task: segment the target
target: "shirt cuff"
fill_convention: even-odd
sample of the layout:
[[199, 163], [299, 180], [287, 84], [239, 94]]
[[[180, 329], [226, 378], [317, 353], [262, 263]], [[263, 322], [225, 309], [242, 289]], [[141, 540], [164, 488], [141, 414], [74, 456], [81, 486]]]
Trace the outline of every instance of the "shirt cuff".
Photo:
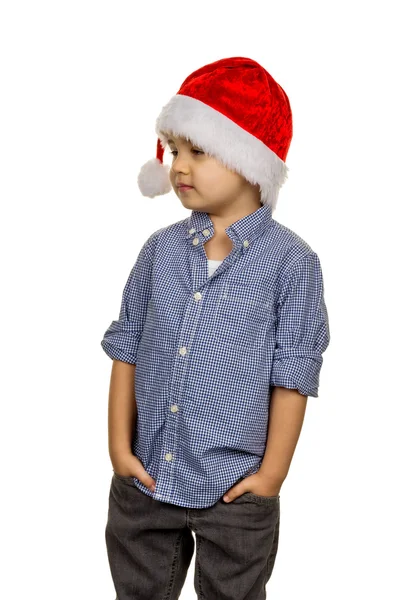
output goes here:
[[138, 348], [141, 337], [140, 333], [137, 329], [134, 322], [130, 321], [113, 321], [105, 333], [101, 342], [101, 346], [105, 352], [110, 358], [115, 359], [132, 364], [136, 364]]
[[302, 395], [314, 397], [318, 398], [318, 393], [320, 372], [324, 358], [318, 352], [313, 355], [303, 355], [280, 357], [274, 359], [270, 381], [270, 385], [274, 387], [285, 387], [291, 389], [297, 389]]

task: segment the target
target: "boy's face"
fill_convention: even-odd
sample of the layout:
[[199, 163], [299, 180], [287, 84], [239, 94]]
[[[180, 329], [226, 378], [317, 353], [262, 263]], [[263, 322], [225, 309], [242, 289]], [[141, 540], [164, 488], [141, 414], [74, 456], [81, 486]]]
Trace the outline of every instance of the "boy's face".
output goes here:
[[[169, 175], [172, 186], [183, 205], [188, 209], [217, 214], [226, 207], [232, 208], [233, 204], [241, 205], [248, 203], [256, 209], [261, 205], [259, 187], [251, 184], [239, 174], [227, 168], [215, 158], [205, 153], [202, 148], [181, 137], [176, 137], [168, 134], [168, 144], [171, 154], [171, 165]], [[178, 183], [182, 183], [192, 186], [193, 189], [187, 190], [179, 189]]]

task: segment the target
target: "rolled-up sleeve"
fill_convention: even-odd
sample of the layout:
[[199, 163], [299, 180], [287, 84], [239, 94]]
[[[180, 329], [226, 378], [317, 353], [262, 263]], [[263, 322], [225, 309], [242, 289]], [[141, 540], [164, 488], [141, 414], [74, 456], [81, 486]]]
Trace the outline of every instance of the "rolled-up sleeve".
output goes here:
[[277, 316], [276, 344], [274, 354], [271, 377], [271, 386], [279, 386], [298, 390], [302, 394], [306, 396], [318, 397], [319, 380], [323, 359], [322, 355], [328, 346], [330, 339], [329, 324], [327, 310], [324, 298], [324, 286], [320, 260], [315, 252], [311, 252], [304, 257], [297, 261], [285, 278], [281, 287], [278, 303]]
[[151, 282], [153, 258], [157, 231], [147, 239], [140, 251], [123, 290], [119, 319], [112, 322], [104, 334], [101, 344], [102, 348], [110, 358], [133, 364], [137, 363], [137, 352], [146, 316], [148, 303], [151, 293]]

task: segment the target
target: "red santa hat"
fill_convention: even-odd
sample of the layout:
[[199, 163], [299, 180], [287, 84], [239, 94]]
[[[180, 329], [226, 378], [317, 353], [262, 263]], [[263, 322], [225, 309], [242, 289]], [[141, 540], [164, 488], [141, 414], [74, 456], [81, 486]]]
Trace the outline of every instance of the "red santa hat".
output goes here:
[[199, 68], [186, 78], [179, 90], [162, 109], [156, 121], [157, 146], [156, 157], [143, 164], [138, 177], [138, 186], [143, 195], [151, 198], [168, 193], [172, 188], [169, 176], [169, 166], [163, 163], [163, 156], [169, 134], [178, 137], [183, 137], [214, 157], [229, 169], [240, 174], [252, 184], [260, 184], [261, 204], [268, 203], [274, 211], [276, 206], [279, 190], [287, 177], [288, 169], [285, 162], [292, 137], [292, 115], [289, 100], [284, 90], [261, 65], [251, 59], [242, 57], [233, 57], [219, 60]]

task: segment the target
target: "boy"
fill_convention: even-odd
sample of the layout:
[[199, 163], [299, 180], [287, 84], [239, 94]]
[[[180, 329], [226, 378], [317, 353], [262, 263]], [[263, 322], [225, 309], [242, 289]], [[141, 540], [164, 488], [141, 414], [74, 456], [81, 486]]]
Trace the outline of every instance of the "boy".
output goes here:
[[[308, 396], [317, 397], [322, 357], [330, 339], [321, 268], [318, 256], [302, 238], [272, 218], [280, 187], [288, 175], [285, 161], [292, 136], [292, 117], [288, 96], [261, 65], [248, 58], [232, 57], [206, 65], [190, 75], [157, 118], [157, 158], [144, 164], [137, 180], [142, 194], [150, 198], [173, 190], [192, 215], [153, 233], [145, 242], [126, 283], [118, 321], [113, 321], [101, 341], [104, 351], [113, 359], [109, 403], [109, 450], [114, 472], [111, 483], [106, 538], [109, 561], [118, 600], [178, 600], [194, 550], [193, 531], [196, 537], [195, 589], [199, 599], [262, 600], [274, 565], [278, 547], [280, 512], [280, 488], [287, 474], [301, 428]], [[170, 169], [161, 162], [167, 146], [173, 155]]]

